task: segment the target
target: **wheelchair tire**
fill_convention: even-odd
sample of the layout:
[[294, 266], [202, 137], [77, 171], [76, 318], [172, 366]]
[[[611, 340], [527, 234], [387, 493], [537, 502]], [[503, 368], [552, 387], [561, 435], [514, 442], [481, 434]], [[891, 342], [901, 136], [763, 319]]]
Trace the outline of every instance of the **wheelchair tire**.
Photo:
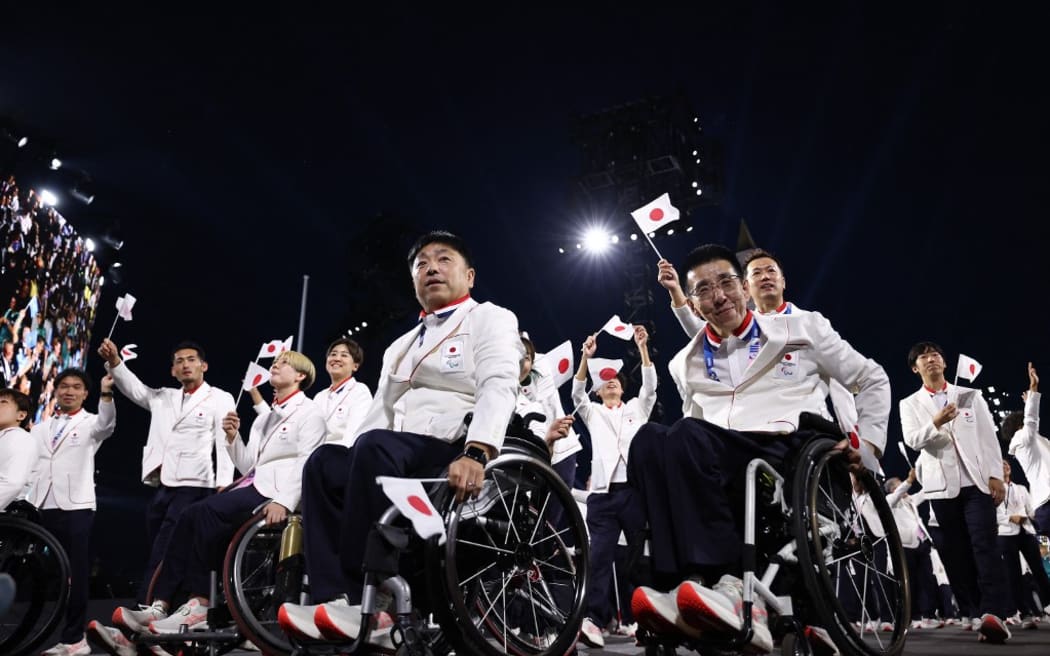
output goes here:
[[431, 597], [443, 635], [459, 654], [475, 654], [479, 656], [562, 656], [574, 647], [585, 610], [589, 550], [585, 525], [571, 492], [550, 465], [524, 454], [514, 453], [498, 456], [486, 469], [486, 489], [478, 499], [452, 507], [448, 515], [446, 544], [439, 547], [435, 538], [428, 542]]
[[224, 559], [223, 578], [230, 613], [243, 637], [253, 643], [267, 656], [286, 656], [294, 650], [277, 621], [278, 610], [285, 601], [298, 601], [303, 575], [291, 576], [292, 582], [282, 581], [278, 560], [282, 534], [285, 524], [266, 526], [264, 514], [259, 512], [239, 528], [231, 540]]
[[[910, 619], [910, 594], [905, 557], [895, 522], [881, 487], [869, 471], [851, 476], [844, 455], [833, 450], [835, 440], [818, 438], [803, 445], [794, 474], [794, 529], [799, 543], [797, 552], [802, 581], [810, 602], [803, 604], [805, 622], [824, 627], [843, 653], [883, 656], [902, 654]], [[859, 492], [867, 494], [886, 534], [879, 538], [861, 517], [854, 492], [854, 484]], [[892, 622], [892, 633], [866, 630], [868, 618]], [[848, 598], [860, 612], [861, 627], [858, 632], [844, 604]], [[875, 563], [883, 555], [889, 560], [891, 568], [884, 573]], [[874, 606], [890, 617], [871, 617], [868, 610]]]
[[53, 632], [64, 616], [70, 593], [70, 567], [67, 555], [55, 537], [39, 525], [19, 517], [0, 515], [0, 572], [9, 574], [15, 581], [17, 587], [15, 601], [9, 610], [0, 620], [0, 654], [7, 656], [21, 656], [34, 653]]

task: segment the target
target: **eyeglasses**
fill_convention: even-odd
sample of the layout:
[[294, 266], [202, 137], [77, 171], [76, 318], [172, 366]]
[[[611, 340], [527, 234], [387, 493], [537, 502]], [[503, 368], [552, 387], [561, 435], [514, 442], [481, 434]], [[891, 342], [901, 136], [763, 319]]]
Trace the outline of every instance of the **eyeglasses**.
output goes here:
[[738, 284], [740, 277], [735, 274], [726, 274], [713, 281], [702, 281], [693, 287], [690, 295], [701, 301], [710, 301], [714, 295], [714, 291], [716, 287], [720, 288], [724, 295], [729, 296], [736, 296], [740, 291], [740, 287]]

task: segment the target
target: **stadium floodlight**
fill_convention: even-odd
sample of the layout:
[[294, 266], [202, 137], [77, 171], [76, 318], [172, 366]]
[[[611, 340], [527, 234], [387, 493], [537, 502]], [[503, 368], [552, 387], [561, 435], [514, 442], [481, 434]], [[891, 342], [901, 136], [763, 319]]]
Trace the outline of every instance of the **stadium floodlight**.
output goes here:
[[996, 391], [994, 386], [990, 386], [987, 388], [989, 393], [995, 393], [995, 391]]
[[604, 228], [595, 226], [587, 229], [584, 234], [582, 243], [586, 251], [596, 254], [600, 254], [607, 250], [611, 242], [610, 235]]
[[62, 166], [62, 162], [59, 158], [55, 157], [51, 159], [49, 166], [51, 170], [59, 170]]
[[631, 233], [630, 236], [630, 240], [632, 241], [636, 241], [638, 238], [637, 234], [633, 233]]
[[58, 204], [58, 199], [56, 195], [48, 189], [41, 189], [39, 193], [39, 197], [44, 204], [50, 206], [54, 206]]
[[353, 329], [348, 329], [346, 332], [347, 335], [353, 335]]
[[71, 195], [82, 203], [89, 205], [94, 201], [95, 197], [94, 185], [90, 179], [85, 177], [78, 181], [70, 191]]
[[84, 242], [85, 248], [89, 253], [94, 252], [96, 245], [93, 239], [87, 237]]
[[116, 269], [120, 268], [122, 267], [122, 263], [118, 261], [115, 261], [111, 266], [111, 268]]
[[363, 328], [367, 328], [368, 326], [367, 322], [362, 321], [361, 326]]
[[105, 282], [105, 276], [100, 276], [99, 280], [99, 284], [100, 288], [104, 286]]

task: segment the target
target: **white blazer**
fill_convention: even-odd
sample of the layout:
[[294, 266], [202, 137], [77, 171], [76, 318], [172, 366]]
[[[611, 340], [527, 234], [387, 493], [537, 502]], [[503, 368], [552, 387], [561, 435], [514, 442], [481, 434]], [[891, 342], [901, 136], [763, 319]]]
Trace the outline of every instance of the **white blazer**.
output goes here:
[[787, 433], [798, 430], [799, 415], [804, 411], [824, 416], [826, 389], [823, 379], [834, 379], [856, 392], [857, 423], [861, 437], [884, 450], [890, 404], [890, 389], [888, 377], [881, 366], [860, 354], [831, 327], [830, 323], [817, 311], [785, 315], [754, 315], [762, 335], [762, 346], [736, 386], [708, 378], [704, 360], [701, 331], [670, 361], [669, 370], [683, 400], [683, 416], [702, 419], [723, 427], [746, 432]]
[[925, 494], [921, 491], [914, 495], [907, 495], [907, 489], [911, 486], [903, 481], [894, 492], [886, 497], [886, 501], [891, 508], [902, 544], [905, 548], [914, 549], [921, 545], [923, 537], [919, 529], [929, 540], [929, 533], [925, 526], [917, 509], [925, 500]]
[[473, 418], [466, 432], [466, 440], [491, 445], [498, 450], [502, 444], [514, 408], [519, 386], [520, 361], [525, 352], [519, 336], [517, 318], [512, 312], [488, 302], [480, 304], [469, 298], [440, 324], [428, 329], [424, 348], [412, 348], [417, 344], [422, 323], [399, 338], [385, 351], [377, 390], [370, 409], [359, 430], [359, 435], [374, 428], [423, 434], [452, 443], [464, 435], [464, 415], [473, 411]]
[[[132, 401], [151, 413], [151, 422], [142, 460], [142, 482], [155, 487], [159, 483], [169, 487], [212, 487], [229, 485], [233, 478], [233, 465], [228, 456], [222, 424], [223, 417], [234, 409], [234, 400], [230, 394], [204, 382], [190, 397], [183, 408], [182, 402], [183, 390], [175, 388], [149, 388], [122, 362], [117, 366], [109, 369], [117, 388]], [[212, 463], [213, 451], [217, 465], [217, 473]]]
[[368, 411], [372, 401], [372, 395], [367, 385], [351, 377], [336, 393], [330, 387], [318, 392], [313, 399], [324, 417], [327, 429], [325, 443], [332, 443], [348, 447], [352, 446], [358, 434], [358, 429]]
[[[1006, 484], [1006, 494], [1003, 502], [996, 509], [997, 513], [998, 535], [1005, 536], [1019, 535], [1022, 530], [1031, 535], [1037, 534], [1031, 519], [1034, 517], [1034, 509], [1027, 489], [1022, 485], [1011, 482]], [[1013, 523], [1008, 519], [1014, 515], [1020, 515], [1026, 518], [1021, 525]]]
[[100, 402], [97, 416], [83, 409], [70, 417], [56, 444], [52, 446], [59, 417], [55, 415], [34, 426], [31, 431], [39, 456], [34, 474], [34, 485], [28, 500], [38, 507], [42, 507], [50, 491], [58, 508], [64, 510], [97, 509], [94, 478], [95, 455], [104, 440], [110, 437], [114, 431], [116, 423], [115, 402]]
[[980, 391], [948, 384], [948, 399], [958, 399], [960, 392], [972, 393], [972, 407], [960, 408], [956, 419], [938, 428], [933, 425], [933, 418], [940, 410], [924, 386], [899, 403], [904, 443], [920, 452], [915, 467], [917, 477], [928, 499], [949, 499], [958, 496], [961, 484], [960, 469], [960, 454], [977, 487], [986, 494], [990, 493], [988, 482], [989, 478], [1003, 479], [1002, 458], [991, 413]]
[[1039, 414], [1041, 393], [1029, 391], [1025, 405], [1023, 426], [1011, 437], [1008, 453], [1016, 457], [1031, 486], [1030, 494], [1033, 507], [1037, 508], [1050, 501], [1050, 441], [1039, 433]]
[[17, 427], [0, 430], [0, 509], [4, 509], [24, 492], [27, 485], [31, 482], [38, 455], [35, 441], [29, 432]]
[[[544, 439], [552, 422], [557, 419], [566, 416], [557, 388], [554, 384], [552, 374], [533, 368], [529, 384], [520, 388], [516, 403], [516, 412], [523, 417], [530, 413], [537, 412], [544, 415], [546, 421], [530, 423], [530, 429], [540, 437]], [[578, 433], [570, 428], [567, 436], [554, 442], [553, 454], [551, 458], [552, 464], [557, 464], [583, 449]]]
[[317, 404], [300, 391], [281, 406], [276, 406], [256, 417], [252, 424], [246, 446], [239, 433], [232, 442], [227, 442], [227, 451], [238, 470], [246, 475], [254, 470], [253, 484], [258, 492], [292, 511], [298, 507], [301, 496], [302, 470], [309, 455], [324, 442], [326, 431], [324, 418]]

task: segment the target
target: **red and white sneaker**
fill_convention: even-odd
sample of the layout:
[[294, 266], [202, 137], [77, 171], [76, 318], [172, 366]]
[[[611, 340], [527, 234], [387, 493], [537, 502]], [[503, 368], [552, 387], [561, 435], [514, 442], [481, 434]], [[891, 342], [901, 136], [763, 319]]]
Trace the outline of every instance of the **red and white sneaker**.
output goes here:
[[289, 603], [283, 603], [279, 609], [278, 614], [278, 624], [286, 634], [302, 639], [315, 640], [321, 640], [323, 636], [317, 627], [314, 620], [317, 610], [321, 604], [311, 605], [304, 605]]
[[[686, 582], [679, 586], [677, 596], [677, 605], [683, 620], [690, 626], [696, 629], [722, 633], [739, 632], [743, 626], [743, 582], [733, 575], [724, 575], [712, 589], [694, 582]], [[770, 653], [773, 648], [773, 641], [768, 626], [768, 619], [764, 604], [760, 598], [755, 600], [752, 609], [752, 622], [753, 636], [748, 647], [752, 653]]]
[[[357, 639], [360, 632], [362, 609], [361, 605], [351, 605], [343, 598], [317, 606], [314, 617], [314, 624], [326, 639], [336, 641], [345, 640], [349, 641]], [[371, 647], [383, 651], [394, 651], [391, 635], [394, 620], [387, 612], [380, 612], [374, 615], [375, 625], [370, 633], [368, 643]]]
[[815, 656], [839, 656], [840, 652], [826, 629], [815, 626], [808, 625], [804, 627], [804, 635], [810, 646]]
[[582, 623], [579, 634], [579, 640], [590, 647], [598, 649], [604, 648], [605, 644], [602, 629], [595, 624], [590, 618], [585, 618]]
[[979, 640], [983, 642], [988, 642], [994, 644], [1003, 644], [1013, 636], [1006, 624], [998, 617], [992, 614], [984, 614], [980, 619], [980, 625], [977, 630], [979, 634]]
[[89, 642], [112, 656], [137, 656], [138, 652], [136, 645], [129, 640], [119, 629], [103, 625], [97, 621], [93, 620], [86, 626], [86, 636]]
[[152, 621], [165, 619], [168, 615], [166, 605], [157, 602], [149, 606], [140, 606], [139, 611], [124, 607], [119, 607], [114, 610], [112, 617], [112, 622], [119, 627], [122, 627], [134, 633], [144, 634], [149, 632], [149, 626]]
[[632, 613], [638, 625], [656, 635], [679, 635], [691, 638], [696, 638], [700, 636], [700, 631], [689, 626], [681, 619], [676, 601], [679, 587], [665, 594], [644, 586], [639, 586], [632, 595], [631, 606]]
[[150, 622], [149, 629], [154, 634], [167, 634], [180, 632], [185, 625], [188, 630], [207, 630], [207, 614], [209, 607], [201, 602], [200, 598], [193, 598], [181, 606], [167, 618]]

